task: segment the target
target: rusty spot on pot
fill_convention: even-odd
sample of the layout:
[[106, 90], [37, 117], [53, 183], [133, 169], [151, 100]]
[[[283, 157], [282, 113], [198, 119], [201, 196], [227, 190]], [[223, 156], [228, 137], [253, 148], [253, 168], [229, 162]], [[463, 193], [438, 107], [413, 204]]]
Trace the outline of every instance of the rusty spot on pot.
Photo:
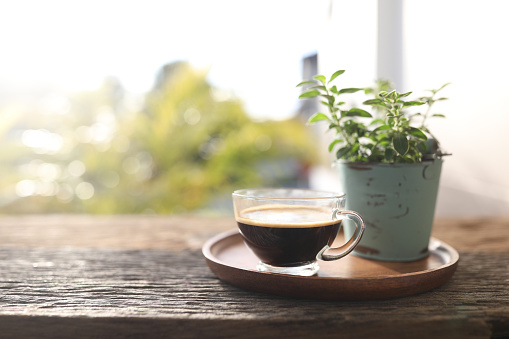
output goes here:
[[355, 248], [355, 251], [365, 254], [372, 255], [381, 253], [379, 251], [379, 250], [367, 247], [361, 245], [357, 245]]
[[381, 229], [376, 225], [378, 224], [371, 222], [365, 220], [365, 223], [366, 227], [377, 229]]
[[355, 164], [349, 164], [347, 165], [350, 169], [364, 171], [368, 170], [372, 170], [372, 167], [368, 166], [369, 165]]
[[426, 179], [424, 180], [428, 179], [428, 174], [427, 176], [426, 172], [429, 166], [425, 166], [423, 170], [422, 175], [423, 179]]
[[409, 214], [409, 208], [407, 205], [405, 212], [403, 214], [392, 217], [395, 219], [398, 219], [403, 217]]
[[373, 198], [385, 198], [386, 196], [386, 194], [368, 194], [368, 197]]

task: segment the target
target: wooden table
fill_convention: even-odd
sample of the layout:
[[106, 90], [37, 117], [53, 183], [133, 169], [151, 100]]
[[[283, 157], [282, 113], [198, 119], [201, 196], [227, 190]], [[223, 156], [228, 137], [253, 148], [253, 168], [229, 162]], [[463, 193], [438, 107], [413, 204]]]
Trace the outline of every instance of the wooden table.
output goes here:
[[365, 338], [388, 337], [423, 338], [484, 338], [509, 336], [509, 219], [475, 220], [436, 220], [433, 235], [456, 248], [460, 254], [460, 262], [453, 279], [437, 289], [415, 296], [387, 300], [362, 302], [298, 300], [247, 291], [224, 283], [211, 273], [201, 253], [201, 246], [211, 236], [236, 227], [231, 217], [212, 218], [191, 216], [127, 216], [37, 215], [33, 216], [0, 216], [0, 337], [22, 338], [31, 337], [45, 338], [116, 337], [144, 338], [151, 337], [195, 338], [200, 337], [223, 338]]

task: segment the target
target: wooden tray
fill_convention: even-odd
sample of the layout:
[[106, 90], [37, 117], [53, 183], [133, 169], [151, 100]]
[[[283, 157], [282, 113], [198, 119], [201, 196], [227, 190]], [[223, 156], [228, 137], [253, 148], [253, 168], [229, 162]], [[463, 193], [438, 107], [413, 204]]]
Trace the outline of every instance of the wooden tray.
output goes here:
[[237, 230], [234, 230], [217, 235], [204, 244], [202, 251], [212, 272], [222, 280], [233, 285], [249, 290], [289, 297], [298, 298], [330, 300], [364, 300], [385, 299], [412, 295], [428, 291], [441, 285], [448, 281], [454, 273], [458, 264], [459, 258], [458, 252], [450, 246], [436, 239], [432, 239], [429, 246], [430, 254], [427, 258], [412, 262], [391, 262], [377, 261], [361, 258], [351, 254], [339, 260], [330, 262], [319, 261], [320, 269], [318, 275], [310, 277], [304, 277], [262, 272], [255, 269], [258, 260], [246, 246]]

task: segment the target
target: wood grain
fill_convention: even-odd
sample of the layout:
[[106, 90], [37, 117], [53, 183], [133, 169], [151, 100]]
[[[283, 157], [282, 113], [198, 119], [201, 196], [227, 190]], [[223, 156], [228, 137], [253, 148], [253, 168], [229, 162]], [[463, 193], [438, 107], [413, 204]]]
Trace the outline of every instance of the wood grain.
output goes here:
[[509, 252], [509, 218], [486, 218], [484, 219], [478, 218], [476, 219], [439, 219], [435, 221], [433, 231], [433, 236], [443, 240], [459, 250], [467, 250], [471, 252], [476, 252], [480, 251], [487, 252]]
[[232, 217], [166, 216], [143, 215], [101, 216], [77, 215], [22, 215], [20, 216], [0, 216], [0, 246], [59, 248], [63, 247], [112, 248], [129, 249], [199, 249], [207, 239], [219, 233], [236, 227], [236, 223]]
[[[194, 328], [193, 319], [212, 329], [221, 327], [215, 322], [242, 320], [231, 330], [233, 336], [254, 334], [258, 325], [274, 329], [283, 324], [299, 328], [305, 324], [339, 330], [352, 334], [372, 335], [382, 329], [393, 331], [385, 325], [387, 321], [395, 325], [410, 337], [421, 337], [433, 334], [433, 327], [447, 325], [444, 334], [453, 334], [455, 329], [471, 329], [491, 335], [507, 333], [509, 313], [508, 271], [500, 272], [500, 265], [509, 262], [509, 255], [484, 254], [478, 255], [464, 254], [462, 259], [465, 264], [460, 266], [452, 280], [436, 290], [413, 297], [371, 302], [326, 302], [288, 299], [245, 291], [226, 284], [216, 278], [208, 269], [199, 251], [191, 250], [178, 251], [148, 250], [53, 250], [30, 249], [1, 251], [1, 306], [0, 327], [5, 335], [7, 329], [19, 337], [30, 328], [14, 326], [29, 319], [37, 319], [44, 328], [54, 323], [55, 317], [64, 318], [70, 327], [86, 333], [91, 330], [82, 319], [91, 318], [100, 324], [107, 317], [122, 323], [128, 318], [136, 318], [138, 324], [158, 322], [178, 325], [179, 337]], [[124, 324], [124, 330], [129, 332], [132, 325]], [[481, 279], [487, 283], [478, 286]], [[155, 328], [148, 332], [154, 334]]]
[[460, 251], [460, 264], [452, 279], [442, 286], [429, 292], [410, 297], [377, 301], [333, 301], [299, 300], [246, 291], [222, 282], [208, 268], [200, 250], [201, 244], [212, 235], [233, 228], [230, 218], [173, 217], [153, 217], [25, 216], [0, 218], [0, 337], [15, 338], [70, 338], [98, 337], [251, 338], [270, 337], [289, 338], [336, 337], [484, 338], [509, 336], [509, 220], [496, 220], [480, 223], [465, 221], [437, 221], [434, 235]]

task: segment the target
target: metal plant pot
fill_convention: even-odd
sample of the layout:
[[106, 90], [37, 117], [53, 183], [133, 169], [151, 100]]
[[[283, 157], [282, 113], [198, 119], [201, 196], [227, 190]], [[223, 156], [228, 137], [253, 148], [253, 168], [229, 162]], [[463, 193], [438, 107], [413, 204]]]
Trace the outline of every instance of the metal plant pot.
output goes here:
[[[364, 219], [366, 227], [363, 237], [353, 253], [359, 256], [371, 259], [390, 261], [414, 261], [428, 256], [428, 248], [433, 222], [442, 163], [441, 159], [411, 164], [356, 163], [337, 161], [335, 165], [338, 171], [343, 190], [347, 195], [346, 209], [358, 211]], [[347, 239], [352, 236], [355, 228], [345, 223], [345, 235]]]

